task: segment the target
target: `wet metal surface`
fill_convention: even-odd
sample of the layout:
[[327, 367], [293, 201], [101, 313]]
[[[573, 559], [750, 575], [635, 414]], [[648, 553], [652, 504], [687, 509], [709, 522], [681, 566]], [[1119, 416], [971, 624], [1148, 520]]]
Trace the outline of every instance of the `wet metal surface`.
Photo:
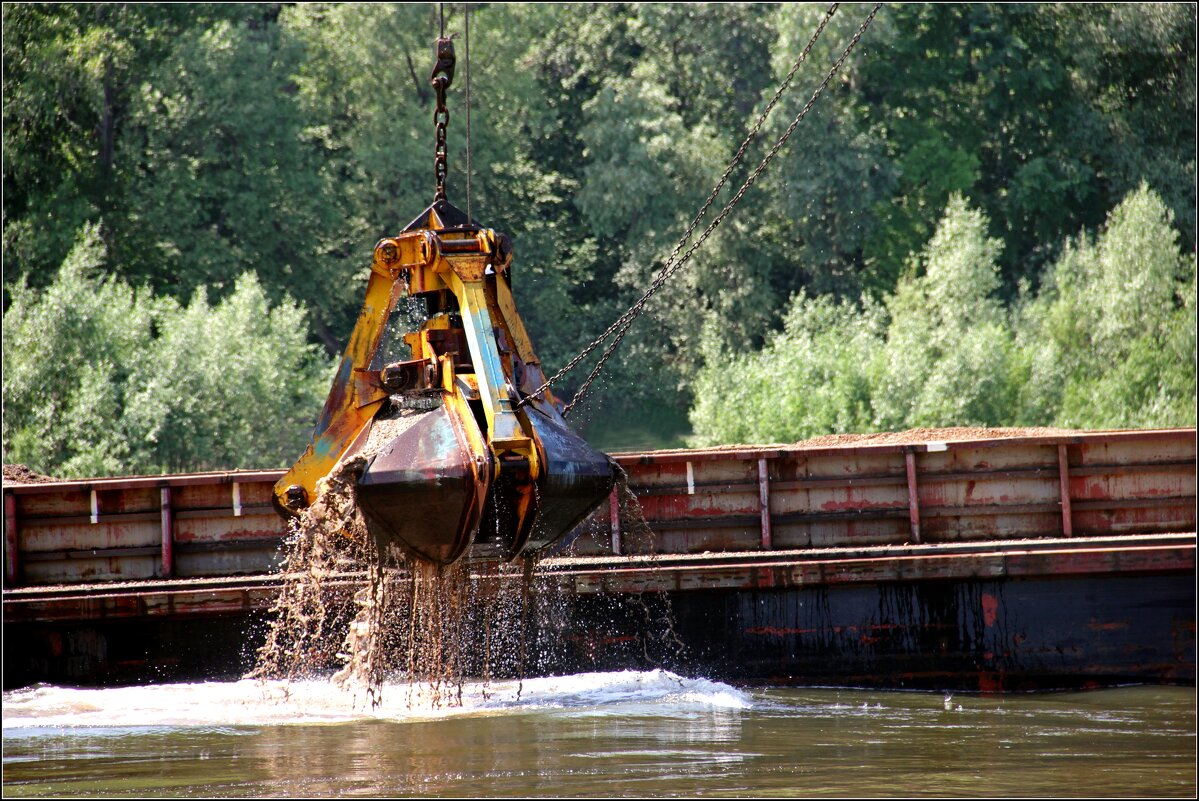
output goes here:
[[394, 538], [421, 557], [439, 564], [447, 564], [457, 559], [469, 544], [478, 527], [489, 486], [489, 463], [476, 463], [465, 435], [455, 417], [442, 406], [422, 415], [374, 457], [358, 483], [357, 496], [365, 516], [374, 528], [376, 538]]
[[[1123, 574], [1036, 578], [840, 583], [784, 588], [705, 587], [702, 591], [580, 593], [567, 595], [535, 629], [529, 640], [536, 671], [547, 673], [665, 667], [731, 681], [765, 684], [822, 685], [1001, 692], [1105, 686], [1133, 682], [1195, 683], [1194, 579], [1191, 573], [1145, 576]], [[262, 611], [274, 596], [274, 586], [264, 581], [241, 586], [213, 584], [190, 588], [188, 613], [180, 614], [181, 602], [143, 587], [125, 592], [76, 596], [77, 616], [46, 614], [62, 607], [52, 601], [44, 607], [35, 594], [6, 610], [5, 641], [22, 643], [21, 649], [5, 649], [5, 680], [9, 688], [40, 681], [103, 683], [242, 675], [263, 634]], [[345, 605], [362, 580], [326, 581], [325, 590]], [[556, 597], [544, 583], [534, 596], [554, 605]], [[337, 641], [345, 632], [330, 630]]]

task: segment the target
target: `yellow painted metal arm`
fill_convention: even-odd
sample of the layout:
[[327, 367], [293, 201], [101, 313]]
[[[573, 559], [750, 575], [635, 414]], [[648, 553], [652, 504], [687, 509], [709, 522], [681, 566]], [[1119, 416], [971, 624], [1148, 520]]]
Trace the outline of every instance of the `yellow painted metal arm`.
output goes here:
[[316, 482], [328, 475], [378, 410], [378, 405], [389, 396], [386, 390], [368, 381], [365, 375], [377, 350], [388, 319], [398, 299], [406, 289], [401, 279], [410, 270], [428, 265], [437, 255], [437, 239], [426, 232], [418, 232], [395, 239], [382, 241], [376, 247], [363, 306], [339, 365], [328, 397], [314, 429], [313, 440], [304, 453], [274, 487], [275, 504], [293, 512], [305, 506], [316, 496]]

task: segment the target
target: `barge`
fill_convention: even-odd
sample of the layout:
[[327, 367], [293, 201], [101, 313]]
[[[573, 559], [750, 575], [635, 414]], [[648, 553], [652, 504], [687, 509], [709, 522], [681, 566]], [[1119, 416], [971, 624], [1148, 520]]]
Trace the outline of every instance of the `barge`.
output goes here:
[[[909, 436], [827, 438], [825, 443], [614, 454], [640, 504], [620, 504], [619, 493], [581, 525], [569, 551], [540, 560], [537, 580], [565, 600], [567, 624], [535, 669], [542, 673], [658, 667], [738, 683], [1002, 692], [1148, 683], [1195, 684], [1196, 430], [1184, 429], [1033, 434], [992, 431], [909, 432]], [[237, 677], [248, 669], [282, 578], [276, 572], [286, 528], [271, 506], [272, 488], [282, 471], [231, 472], [5, 484], [4, 687], [40, 682], [94, 684]], [[343, 576], [345, 588], [362, 578]]]

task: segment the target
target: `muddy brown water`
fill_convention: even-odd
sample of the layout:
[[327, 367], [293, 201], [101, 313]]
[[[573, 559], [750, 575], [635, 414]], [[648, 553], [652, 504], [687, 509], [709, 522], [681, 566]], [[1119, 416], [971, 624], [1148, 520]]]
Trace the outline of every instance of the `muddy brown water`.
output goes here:
[[438, 706], [388, 690], [377, 708], [326, 679], [296, 682], [287, 698], [255, 681], [90, 690], [40, 686], [4, 694], [3, 789], [5, 797], [310, 797], [317, 796], [570, 797], [722, 796], [727, 797], [1195, 797], [1195, 689], [1174, 687], [1133, 687], [1077, 693], [984, 697], [826, 689], [742, 689], [658, 671], [526, 679], [518, 695], [515, 681], [465, 685], [460, 707]]

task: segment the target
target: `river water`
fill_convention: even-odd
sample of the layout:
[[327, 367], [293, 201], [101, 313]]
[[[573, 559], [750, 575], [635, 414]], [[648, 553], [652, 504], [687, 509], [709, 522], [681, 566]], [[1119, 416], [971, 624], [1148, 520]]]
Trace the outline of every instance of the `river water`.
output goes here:
[[460, 694], [385, 685], [381, 706], [372, 708], [363, 695], [322, 680], [264, 684], [250, 680], [79, 690], [43, 685], [5, 693], [3, 706], [3, 790], [5, 796], [88, 796], [211, 797], [353, 795], [488, 796], [1034, 796], [1196, 796], [1196, 694], [1193, 687], [1133, 687], [1073, 693], [989, 697], [831, 689], [748, 689], [657, 671], [589, 674], [465, 685]]

